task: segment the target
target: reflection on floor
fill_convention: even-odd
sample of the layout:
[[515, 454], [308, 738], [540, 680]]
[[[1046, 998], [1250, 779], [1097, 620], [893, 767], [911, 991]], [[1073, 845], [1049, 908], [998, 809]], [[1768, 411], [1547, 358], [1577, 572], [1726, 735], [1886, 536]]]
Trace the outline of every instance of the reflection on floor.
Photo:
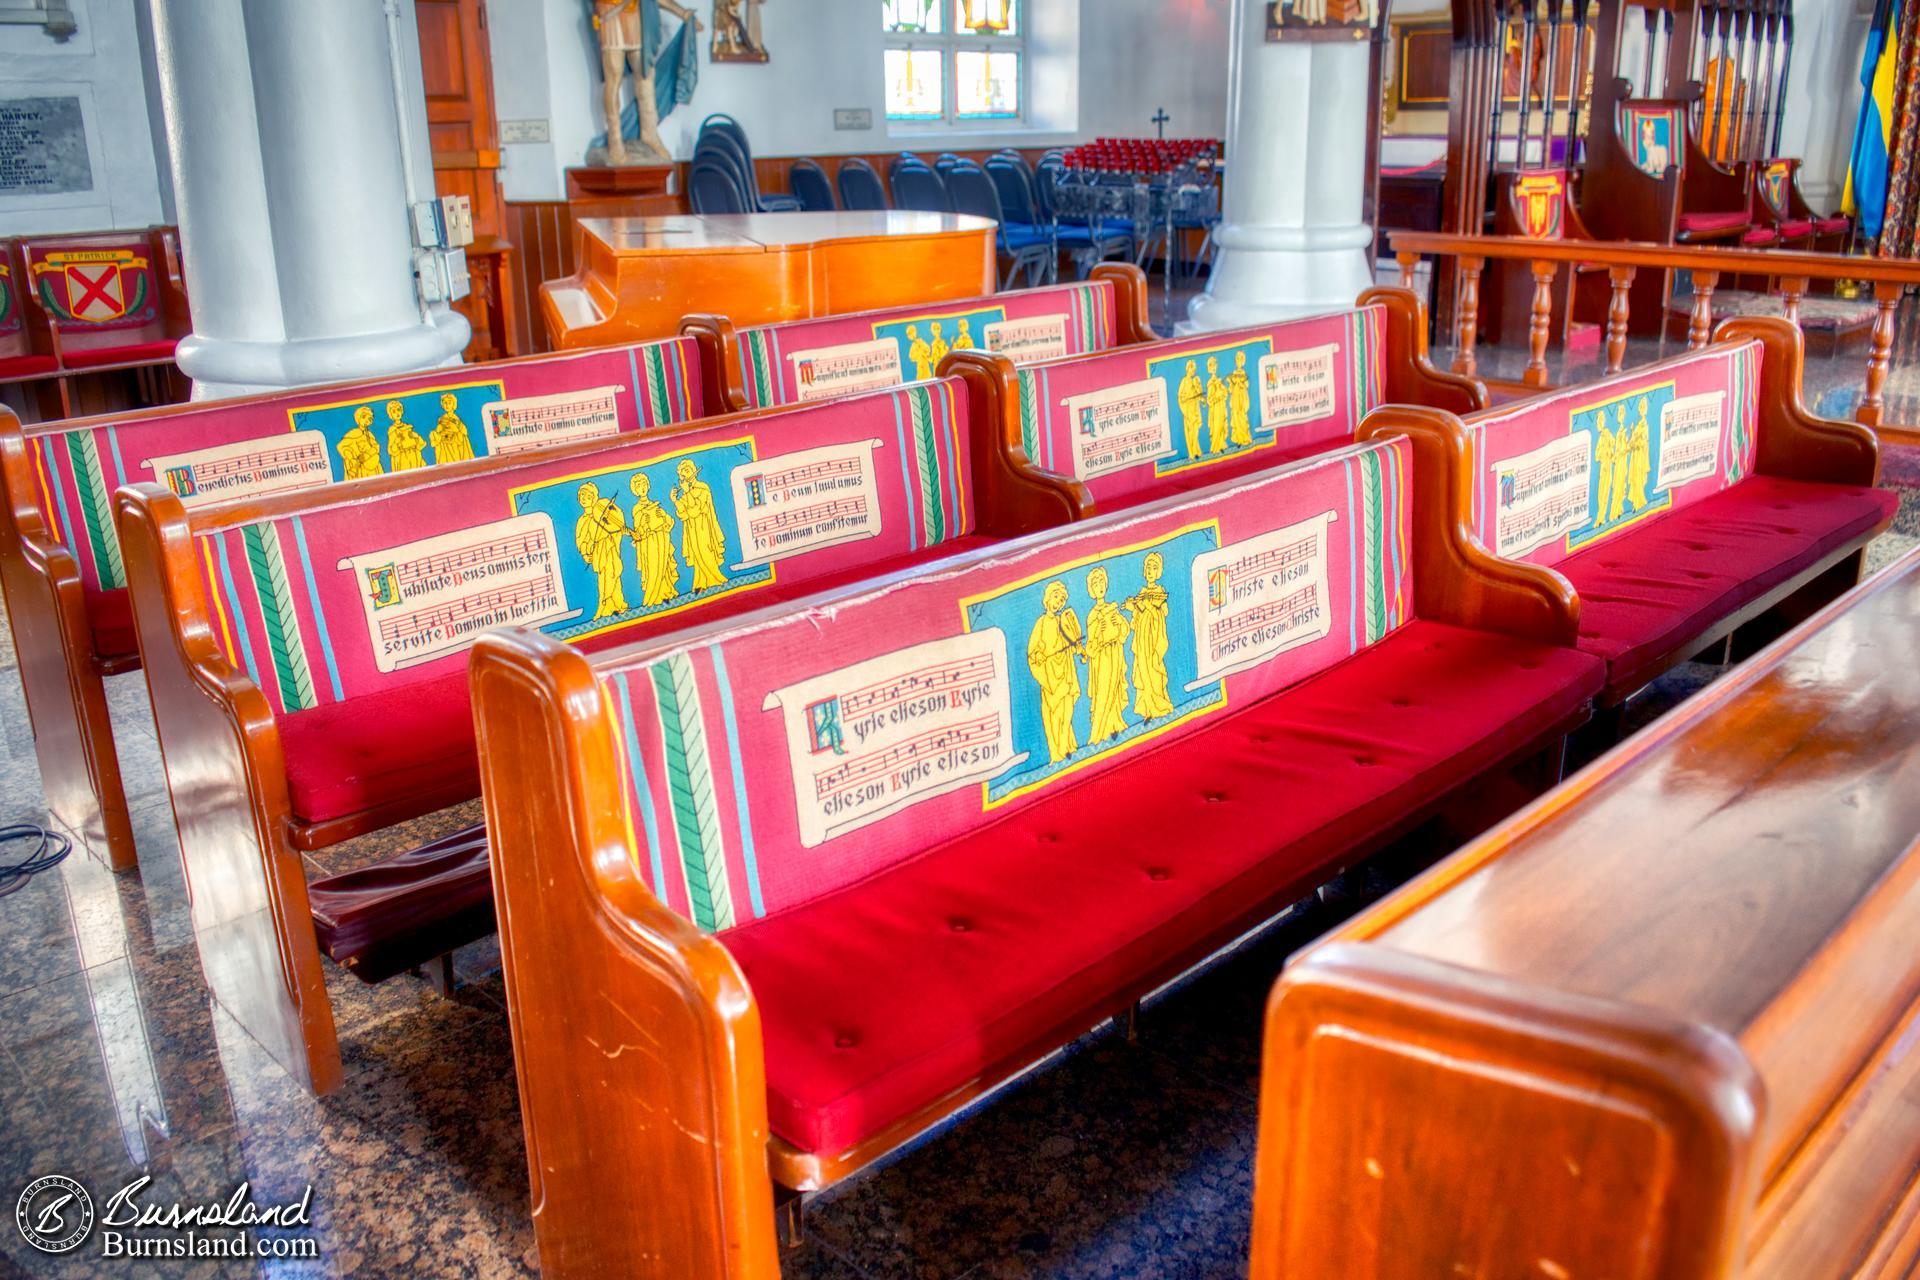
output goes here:
[[[188, 925], [171, 814], [139, 675], [108, 681], [140, 849], [140, 874], [117, 877], [78, 857], [0, 900], [0, 1206], [34, 1177], [63, 1172], [103, 1197], [145, 1173], [154, 1182], [139, 1198], [150, 1205], [223, 1199], [244, 1179], [260, 1203], [294, 1200], [311, 1183], [316, 1261], [165, 1263], [166, 1275], [511, 1276], [535, 1272], [527, 1179], [497, 951], [477, 945], [458, 956], [459, 988], [451, 999], [406, 976], [370, 989], [335, 970], [327, 975], [348, 1072], [345, 1086], [328, 1099], [310, 1099], [207, 999]], [[806, 1240], [783, 1258], [786, 1276], [834, 1280], [865, 1278], [1238, 1276], [1246, 1271], [1259, 1015], [1268, 988], [1290, 952], [1442, 851], [1413, 841], [1299, 907], [1267, 936], [1148, 1009], [1135, 1044], [1106, 1028], [986, 1107], [892, 1161], [820, 1197], [809, 1209]], [[38, 780], [8, 633], [0, 627], [0, 823], [39, 819]], [[10, 1225], [0, 1225], [0, 1273], [60, 1276], [151, 1274], [155, 1264], [103, 1261], [89, 1246], [61, 1261], [32, 1252]], [[470, 806], [342, 847], [323, 869], [340, 869], [475, 819]], [[1633, 711], [1642, 724], [1710, 680], [1718, 669], [1690, 663], [1659, 684]], [[1920, 540], [1920, 504], [1910, 492], [1897, 529], [1872, 550], [1875, 567]], [[1888, 479], [1920, 487], [1920, 451], [1891, 457]]]

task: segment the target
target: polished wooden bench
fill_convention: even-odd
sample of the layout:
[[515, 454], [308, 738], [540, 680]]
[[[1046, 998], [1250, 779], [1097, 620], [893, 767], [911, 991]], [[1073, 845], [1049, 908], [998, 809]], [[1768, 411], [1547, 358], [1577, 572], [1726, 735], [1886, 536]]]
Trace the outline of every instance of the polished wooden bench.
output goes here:
[[117, 870], [135, 866], [135, 853], [102, 677], [136, 669], [139, 661], [127, 591], [128, 574], [114, 526], [110, 495], [122, 485], [152, 480], [173, 487], [187, 507], [308, 489], [357, 476], [392, 471], [398, 461], [421, 466], [554, 440], [602, 435], [695, 419], [708, 414], [694, 341], [678, 338], [642, 346], [458, 367], [407, 376], [27, 426], [0, 405], [0, 574], [49, 811], [56, 821]]
[[1498, 555], [1527, 560], [1564, 576], [1581, 599], [1580, 646], [1608, 662], [1608, 681], [1598, 705], [1614, 710], [1658, 675], [1771, 614], [1800, 618], [1858, 581], [1864, 546], [1890, 525], [1898, 495], [1876, 486], [1879, 447], [1871, 428], [1813, 417], [1801, 401], [1802, 344], [1797, 328], [1775, 317], [1724, 321], [1712, 346], [1623, 375], [1467, 417], [1402, 406], [1383, 408], [1370, 417], [1361, 435], [1404, 431], [1428, 438], [1434, 458], [1449, 457], [1465, 483], [1469, 517], [1482, 543]]
[[486, 634], [470, 659], [488, 827], [542, 1273], [551, 1276], [774, 1276], [774, 1188], [803, 1193], [832, 1184], [1012, 1080], [1035, 1062], [1261, 923], [1310, 888], [1492, 773], [1540, 759], [1586, 717], [1602, 664], [1571, 648], [1578, 605], [1551, 574], [1486, 556], [1406, 441], [1380, 441], [712, 626], [592, 655], [534, 631]]
[[1115, 511], [1310, 457], [1351, 443], [1367, 412], [1384, 403], [1406, 403], [1467, 415], [1488, 405], [1487, 389], [1475, 378], [1434, 369], [1428, 358], [1424, 308], [1413, 291], [1398, 286], [1367, 289], [1350, 310], [1233, 330], [1213, 332], [1020, 366], [977, 352], [955, 358], [983, 371], [998, 370], [985, 380], [1008, 450], [1042, 469], [1078, 480], [1088, 493], [1085, 513]]
[[1920, 554], [1910, 554], [1556, 790], [1290, 963], [1268, 1003], [1251, 1257], [1254, 1280], [1424, 1280], [1446, 1276], [1813, 1280], [1911, 1277], [1920, 1263], [1920, 716], [1920, 676], [1910, 658], [1920, 637]]
[[[341, 1079], [336, 1036], [312, 924], [303, 854], [475, 797], [480, 790], [464, 666], [466, 648], [484, 627], [515, 621], [592, 648], [901, 569], [1071, 517], [1063, 485], [986, 456], [994, 448], [966, 379], [952, 378], [798, 408], [763, 411], [453, 467], [197, 509], [156, 484], [124, 488], [115, 496], [134, 612], [205, 974], [217, 1000], [297, 1078], [324, 1092]], [[332, 882], [317, 914], [335, 954], [382, 971], [431, 957], [490, 928], [486, 910], [467, 895], [487, 878], [484, 862], [419, 855]]]
[[1097, 264], [1086, 281], [997, 293], [989, 296], [735, 329], [727, 316], [688, 315], [680, 330], [700, 343], [709, 402], [733, 411], [797, 403], [933, 377], [949, 351], [975, 349], [1004, 354], [1018, 365], [1153, 341], [1146, 276], [1133, 264]]

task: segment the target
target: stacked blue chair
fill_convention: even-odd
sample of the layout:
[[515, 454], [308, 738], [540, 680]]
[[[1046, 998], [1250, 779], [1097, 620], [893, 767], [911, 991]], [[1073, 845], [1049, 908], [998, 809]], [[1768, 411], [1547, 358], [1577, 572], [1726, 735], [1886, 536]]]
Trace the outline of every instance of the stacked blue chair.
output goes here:
[[1008, 221], [993, 179], [977, 164], [964, 160], [955, 166], [949, 175], [948, 188], [952, 194], [954, 211], [994, 219], [998, 225], [997, 240], [999, 254], [1010, 262], [999, 287], [1008, 288], [1023, 268], [1028, 272], [1027, 284], [1036, 285], [1046, 278], [1056, 257], [1052, 239], [1040, 228], [1030, 224], [1015, 224]]
[[865, 159], [850, 157], [841, 161], [836, 178], [841, 208], [849, 210], [885, 210], [889, 207], [886, 190], [877, 173]]
[[833, 188], [821, 166], [809, 157], [794, 160], [788, 175], [789, 188], [803, 211], [833, 211], [836, 207]]
[[1047, 251], [1046, 279], [1050, 283], [1057, 280], [1059, 246], [1055, 224], [1040, 215], [1030, 170], [1017, 152], [1003, 151], [987, 159], [985, 169], [997, 192], [1003, 213], [1002, 228], [1006, 235], [1026, 243], [1044, 243]]
[[740, 186], [737, 175], [730, 166], [709, 155], [696, 157], [690, 165], [688, 191], [689, 204], [696, 214], [738, 214], [747, 212], [746, 197]]
[[734, 172], [745, 212], [795, 211], [801, 208], [799, 200], [791, 194], [761, 194], [744, 130], [733, 117], [720, 113], [714, 113], [702, 121], [693, 154], [696, 162], [705, 157], [716, 157]]
[[945, 183], [933, 169], [917, 159], [902, 159], [891, 166], [891, 182], [894, 207], [901, 209], [937, 212], [954, 212], [954, 206]]

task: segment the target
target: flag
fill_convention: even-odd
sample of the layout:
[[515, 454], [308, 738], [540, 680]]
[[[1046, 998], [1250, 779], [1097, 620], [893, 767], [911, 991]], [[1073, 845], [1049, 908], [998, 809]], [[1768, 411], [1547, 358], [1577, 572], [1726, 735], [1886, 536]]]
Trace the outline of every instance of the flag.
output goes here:
[[1842, 211], [1855, 217], [1860, 234], [1867, 240], [1878, 239], [1885, 217], [1900, 38], [1897, 0], [1878, 0], [1859, 75], [1866, 94], [1856, 130], [1842, 202]]

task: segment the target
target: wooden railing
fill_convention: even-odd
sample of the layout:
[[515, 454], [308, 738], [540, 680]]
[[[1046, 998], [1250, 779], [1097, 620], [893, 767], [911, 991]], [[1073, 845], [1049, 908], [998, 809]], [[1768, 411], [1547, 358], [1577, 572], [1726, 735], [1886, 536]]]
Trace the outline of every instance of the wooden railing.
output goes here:
[[1884, 394], [1895, 336], [1897, 308], [1906, 287], [1920, 285], [1920, 261], [1776, 250], [1755, 250], [1629, 242], [1556, 240], [1395, 231], [1387, 233], [1404, 283], [1411, 287], [1417, 264], [1426, 256], [1454, 258], [1457, 269], [1457, 297], [1453, 314], [1454, 371], [1475, 375], [1480, 279], [1489, 258], [1528, 262], [1535, 283], [1524, 385], [1532, 389], [1549, 387], [1546, 356], [1550, 341], [1554, 285], [1564, 267], [1605, 266], [1611, 291], [1605, 330], [1606, 372], [1619, 373], [1625, 358], [1629, 320], [1629, 289], [1639, 270], [1689, 270], [1694, 291], [1687, 338], [1689, 350], [1706, 345], [1713, 326], [1712, 299], [1723, 276], [1746, 275], [1772, 279], [1782, 300], [1782, 315], [1798, 325], [1802, 302], [1814, 280], [1853, 280], [1871, 283], [1876, 306], [1865, 373], [1865, 389], [1855, 419], [1893, 438], [1920, 442], [1920, 427], [1886, 425]]

